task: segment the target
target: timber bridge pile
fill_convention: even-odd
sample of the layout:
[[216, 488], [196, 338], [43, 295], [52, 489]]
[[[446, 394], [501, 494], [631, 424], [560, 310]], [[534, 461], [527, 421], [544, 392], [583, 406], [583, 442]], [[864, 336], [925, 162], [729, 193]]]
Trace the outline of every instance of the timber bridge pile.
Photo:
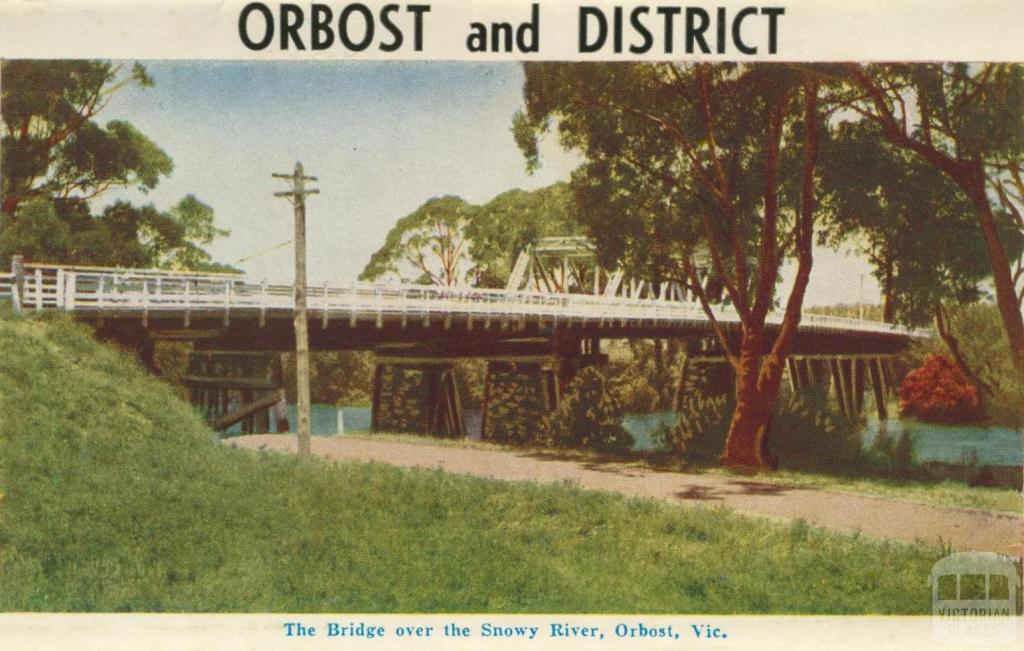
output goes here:
[[[373, 422], [375, 429], [445, 433], [456, 437], [465, 433], [452, 364], [461, 357], [487, 359], [483, 437], [501, 440], [497, 421], [488, 417], [509, 396], [532, 403], [542, 412], [556, 405], [567, 382], [585, 365], [602, 362], [601, 340], [629, 338], [687, 338], [689, 351], [711, 363], [722, 359], [707, 314], [675, 283], [656, 285], [597, 268], [585, 241], [575, 238], [550, 238], [520, 254], [506, 289], [356, 282], [311, 286], [308, 295], [311, 350], [374, 350], [379, 357], [374, 382]], [[243, 414], [245, 430], [261, 429], [271, 395], [279, 397], [280, 371], [261, 363], [255, 378], [238, 373], [240, 352], [263, 359], [271, 352], [294, 350], [294, 286], [255, 281], [243, 275], [198, 273], [152, 269], [120, 269], [28, 263], [15, 258], [11, 273], [0, 275], [0, 298], [7, 296], [17, 311], [60, 310], [93, 324], [105, 335], [138, 348], [150, 362], [156, 341], [189, 341], [205, 361], [193, 359], [191, 366], [205, 368], [208, 375], [192, 374], [192, 394], [219, 427], [232, 423], [231, 415]], [[790, 381], [796, 389], [813, 381], [831, 384], [844, 411], [860, 410], [867, 378], [871, 379], [883, 418], [888, 373], [884, 361], [905, 348], [912, 338], [923, 335], [889, 324], [808, 313], [802, 318], [789, 366]], [[738, 314], [725, 307], [713, 311], [718, 322], [731, 334], [738, 334]], [[218, 368], [236, 369], [225, 377], [210, 376]], [[782, 316], [769, 317], [769, 331], [778, 327]], [[225, 396], [246, 392], [241, 405]], [[219, 353], [228, 363], [210, 361]]]

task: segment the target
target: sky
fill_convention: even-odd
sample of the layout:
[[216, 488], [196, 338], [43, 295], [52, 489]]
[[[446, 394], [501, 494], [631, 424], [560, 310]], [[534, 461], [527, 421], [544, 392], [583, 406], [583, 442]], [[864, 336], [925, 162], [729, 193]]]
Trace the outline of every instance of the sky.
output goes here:
[[[307, 174], [317, 176], [320, 193], [307, 199], [308, 273], [310, 284], [343, 283], [355, 279], [396, 221], [431, 198], [451, 194], [479, 204], [511, 188], [536, 189], [568, 178], [581, 159], [575, 153], [563, 151], [553, 136], [541, 143], [541, 168], [530, 175], [511, 134], [512, 115], [522, 106], [522, 68], [510, 63], [384, 62], [271, 62], [143, 61], [155, 85], [148, 89], [128, 88], [114, 95], [99, 120], [127, 119], [174, 159], [174, 172], [146, 195], [134, 189], [105, 195], [104, 202], [125, 198], [167, 209], [190, 192], [214, 208], [218, 225], [231, 233], [208, 248], [217, 261], [233, 264], [254, 277], [289, 283], [293, 277], [293, 247], [274, 247], [293, 238], [292, 205], [272, 194], [287, 189], [285, 182], [271, 177], [272, 173], [290, 173], [300, 160]], [[880, 301], [868, 264], [850, 252], [818, 249], [805, 305]], [[793, 270], [786, 269], [780, 291], [785, 292]]]

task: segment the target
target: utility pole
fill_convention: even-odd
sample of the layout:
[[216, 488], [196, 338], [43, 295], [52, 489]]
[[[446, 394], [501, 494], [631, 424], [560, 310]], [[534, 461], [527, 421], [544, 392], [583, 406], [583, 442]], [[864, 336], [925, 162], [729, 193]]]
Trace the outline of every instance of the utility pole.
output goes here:
[[296, 376], [298, 400], [297, 408], [298, 434], [298, 456], [300, 460], [309, 459], [311, 452], [309, 356], [307, 310], [305, 199], [306, 195], [319, 194], [319, 189], [306, 189], [305, 181], [317, 181], [316, 177], [304, 176], [302, 164], [297, 162], [293, 174], [284, 174], [274, 173], [272, 177], [283, 179], [289, 182], [291, 190], [275, 193], [274, 196], [288, 198], [294, 206], [295, 278], [294, 309], [294, 322], [296, 346]]

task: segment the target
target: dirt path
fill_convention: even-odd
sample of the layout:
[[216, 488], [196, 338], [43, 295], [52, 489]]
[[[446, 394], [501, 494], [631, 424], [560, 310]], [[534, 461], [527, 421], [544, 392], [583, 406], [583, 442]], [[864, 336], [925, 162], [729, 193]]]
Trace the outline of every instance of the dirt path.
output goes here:
[[[399, 466], [424, 468], [505, 480], [530, 480], [548, 483], [569, 480], [586, 489], [613, 491], [626, 495], [656, 498], [679, 504], [722, 505], [748, 514], [787, 519], [801, 518], [819, 526], [881, 538], [905, 541], [948, 542], [958, 550], [992, 551], [1017, 556], [1024, 554], [1024, 520], [1011, 516], [812, 489], [791, 487], [733, 477], [666, 472], [618, 464], [540, 458], [528, 452], [452, 447], [356, 438], [312, 437], [312, 452], [331, 459], [381, 462]], [[293, 436], [255, 435], [231, 438], [230, 444], [245, 448], [295, 452], [297, 442]]]

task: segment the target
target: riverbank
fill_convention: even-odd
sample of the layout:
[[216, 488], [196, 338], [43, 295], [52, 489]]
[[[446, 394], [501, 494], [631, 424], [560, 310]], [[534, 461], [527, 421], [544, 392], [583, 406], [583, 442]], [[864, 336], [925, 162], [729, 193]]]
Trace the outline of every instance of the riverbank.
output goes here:
[[[312, 441], [314, 453], [326, 459], [385, 463], [407, 468], [440, 469], [446, 472], [507, 481], [531, 481], [546, 484], [568, 483], [589, 490], [607, 491], [630, 497], [652, 498], [677, 505], [725, 507], [749, 515], [788, 521], [798, 520], [840, 532], [869, 536], [877, 539], [948, 545], [958, 550], [990, 551], [1018, 556], [1024, 554], [1024, 521], [1019, 517], [967, 509], [943, 508], [899, 500], [883, 499], [716, 474], [699, 474], [658, 471], [633, 465], [547, 458], [534, 452], [450, 446], [443, 447], [370, 438], [317, 437]], [[294, 435], [247, 435], [230, 440], [230, 446], [250, 449], [293, 453], [296, 445]]]

